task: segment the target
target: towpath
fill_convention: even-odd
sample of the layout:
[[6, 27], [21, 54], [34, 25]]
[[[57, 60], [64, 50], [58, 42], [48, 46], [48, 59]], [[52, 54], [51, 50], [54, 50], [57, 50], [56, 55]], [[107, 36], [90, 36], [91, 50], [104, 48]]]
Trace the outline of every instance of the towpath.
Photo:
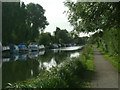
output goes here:
[[94, 51], [94, 59], [95, 69], [95, 73], [93, 77], [92, 84], [92, 88], [118, 88], [118, 80], [119, 78], [118, 77], [118, 73], [116, 69], [115, 71], [115, 69], [110, 62], [111, 61], [105, 60], [104, 56], [100, 53], [98, 49], [95, 48]]

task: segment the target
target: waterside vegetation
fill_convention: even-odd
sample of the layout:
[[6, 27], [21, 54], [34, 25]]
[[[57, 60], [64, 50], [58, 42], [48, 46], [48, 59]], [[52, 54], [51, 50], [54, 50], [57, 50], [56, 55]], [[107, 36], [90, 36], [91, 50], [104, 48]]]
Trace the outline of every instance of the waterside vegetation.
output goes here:
[[82, 57], [81, 55], [77, 58], [70, 58], [72, 59], [68, 58], [67, 60], [63, 61], [64, 62], [60, 65], [56, 67], [51, 68], [51, 70], [49, 71], [44, 71], [44, 73], [37, 76], [37, 77], [27, 80], [28, 81], [19, 82], [12, 84], [8, 83], [8, 86], [5, 88], [75, 88], [73, 87], [80, 88], [89, 88], [90, 86], [90, 84], [91, 76], [88, 76], [93, 74], [91, 74], [94, 69], [93, 58], [93, 50], [91, 46], [87, 46], [86, 49], [85, 47], [82, 53]]

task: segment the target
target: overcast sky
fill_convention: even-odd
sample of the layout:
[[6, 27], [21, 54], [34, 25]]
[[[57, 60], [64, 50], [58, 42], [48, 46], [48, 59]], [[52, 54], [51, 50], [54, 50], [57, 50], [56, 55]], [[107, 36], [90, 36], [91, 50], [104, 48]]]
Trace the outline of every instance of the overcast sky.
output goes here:
[[[67, 0], [20, 0], [22, 1], [26, 4], [30, 3], [31, 2], [40, 4], [45, 10], [46, 10], [45, 15], [47, 18], [48, 23], [49, 21], [49, 25], [45, 28], [45, 32], [51, 32], [53, 35], [53, 31], [57, 30], [56, 29], [56, 27], [58, 27], [62, 29], [67, 29], [69, 31], [73, 30], [73, 28], [68, 21], [66, 14], [63, 14], [64, 11], [67, 10], [67, 7], [65, 7], [63, 2]], [[87, 35], [85, 34], [82, 33], [82, 34], [79, 35], [82, 36]]]
[[47, 18], [48, 23], [49, 21], [49, 25], [46, 27], [45, 32], [52, 32], [56, 30], [56, 27], [60, 27], [62, 29], [66, 29], [70, 31], [72, 30], [72, 28], [69, 23], [67, 19], [67, 16], [64, 14], [63, 13], [66, 9], [66, 8], [63, 3], [65, 0], [20, 0], [26, 3], [24, 4], [27, 4], [31, 2], [38, 3], [39, 4], [46, 10], [45, 15]]

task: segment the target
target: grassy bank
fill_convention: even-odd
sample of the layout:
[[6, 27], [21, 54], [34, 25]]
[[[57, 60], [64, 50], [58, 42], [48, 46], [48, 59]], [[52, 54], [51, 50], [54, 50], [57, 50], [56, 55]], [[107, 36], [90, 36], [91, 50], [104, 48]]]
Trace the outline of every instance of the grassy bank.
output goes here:
[[81, 54], [83, 54], [78, 57], [79, 58], [73, 58], [71, 59], [69, 58], [62, 63], [62, 64], [56, 67], [53, 67], [50, 72], [46, 71], [43, 73], [45, 74], [39, 75], [35, 78], [33, 78], [23, 82], [19, 82], [12, 84], [9, 83], [7, 87], [5, 88], [88, 88], [90, 87], [91, 73], [94, 69], [93, 60], [93, 50], [91, 46], [86, 46], [88, 47], [85, 47]]
[[116, 55], [112, 55], [108, 53], [105, 52], [102, 48], [98, 48], [102, 54], [103, 54], [107, 61], [108, 59], [116, 69], [119, 73], [120, 71], [120, 67], [119, 62], [118, 58], [119, 60], [120, 56]]
[[93, 52], [93, 46], [91, 45], [87, 45], [84, 49], [80, 58], [82, 61], [84, 65], [85, 63], [85, 65], [87, 68], [87, 70], [92, 71], [93, 71], [95, 67], [94, 68], [94, 63], [93, 59], [94, 61]]

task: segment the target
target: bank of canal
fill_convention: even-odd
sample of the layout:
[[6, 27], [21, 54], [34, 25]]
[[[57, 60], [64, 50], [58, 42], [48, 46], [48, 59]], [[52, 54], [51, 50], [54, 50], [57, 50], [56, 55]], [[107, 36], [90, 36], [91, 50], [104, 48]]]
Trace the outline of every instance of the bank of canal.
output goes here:
[[51, 68], [54, 67], [62, 65], [63, 62], [69, 58], [70, 60], [70, 58], [74, 58], [79, 57], [81, 51], [79, 49], [81, 48], [76, 46], [77, 47], [73, 47], [67, 48], [66, 49], [70, 49], [69, 50], [65, 50], [63, 47], [61, 50], [46, 50], [45, 52], [45, 50], [38, 52], [32, 52], [21, 54], [16, 54], [10, 55], [3, 57], [2, 74], [3, 77], [2, 84], [3, 87], [6, 87], [8, 84], [13, 83], [24, 81], [26, 81], [26, 80], [34, 78], [41, 74], [43, 74], [43, 72], [47, 70], [48, 71], [50, 71]]

